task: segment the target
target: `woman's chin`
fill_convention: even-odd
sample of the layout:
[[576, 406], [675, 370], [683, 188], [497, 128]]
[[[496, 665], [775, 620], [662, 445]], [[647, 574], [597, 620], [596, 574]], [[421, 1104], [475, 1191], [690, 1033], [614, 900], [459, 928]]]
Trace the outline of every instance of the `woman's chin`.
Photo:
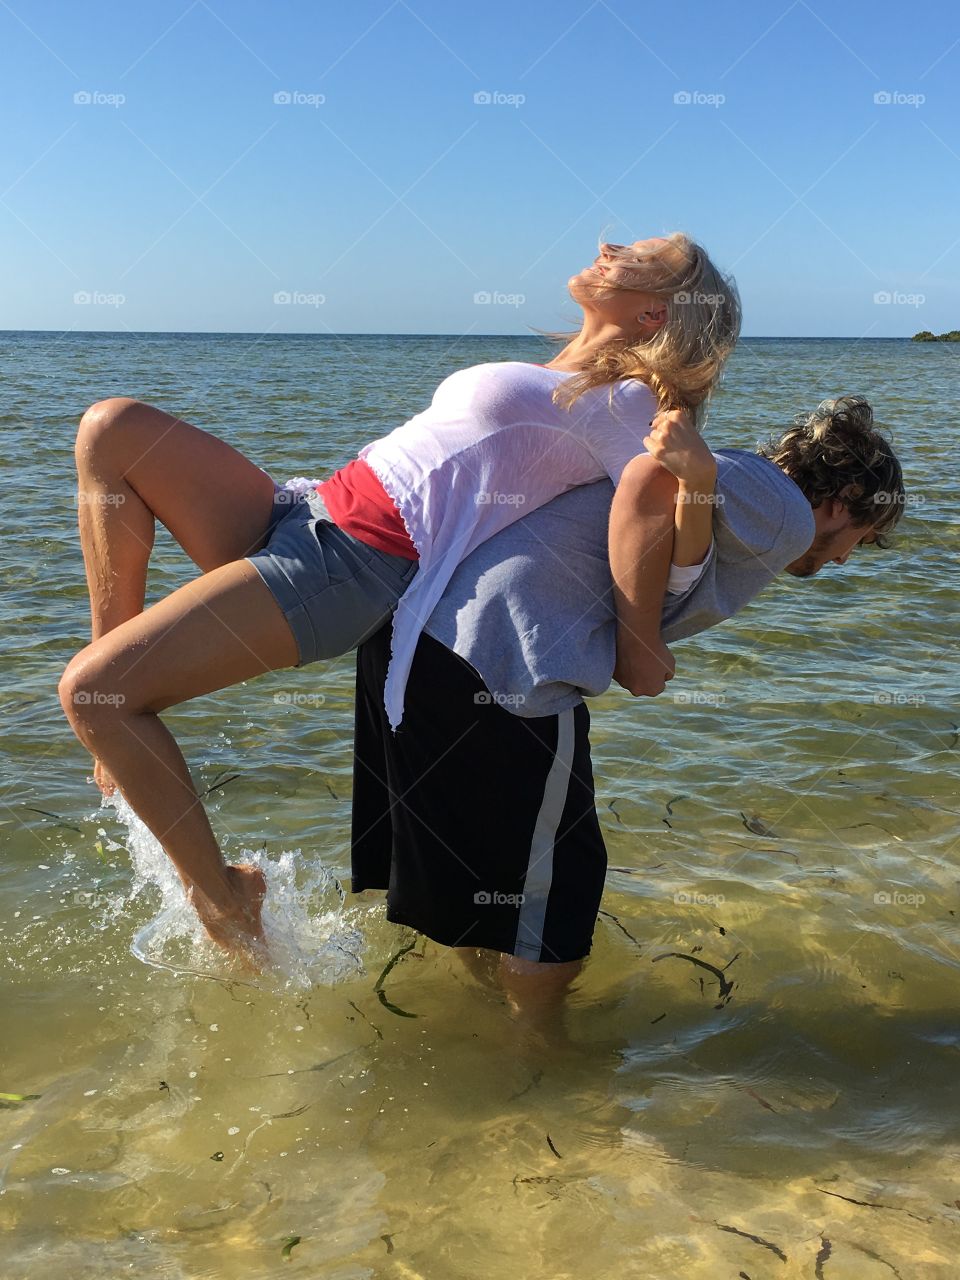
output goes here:
[[573, 277], [568, 283], [568, 293], [572, 300], [585, 309], [597, 309], [597, 305], [603, 295], [603, 291], [591, 282], [587, 282], [578, 277]]
[[600, 291], [597, 279], [590, 271], [586, 270], [570, 277], [567, 283], [569, 293], [578, 301], [595, 297]]

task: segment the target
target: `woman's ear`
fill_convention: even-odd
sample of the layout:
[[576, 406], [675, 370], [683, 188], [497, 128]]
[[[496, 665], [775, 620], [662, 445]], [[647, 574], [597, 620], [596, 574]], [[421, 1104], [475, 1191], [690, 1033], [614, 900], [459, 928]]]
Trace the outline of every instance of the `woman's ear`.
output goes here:
[[667, 319], [667, 309], [665, 304], [653, 303], [648, 309], [637, 315], [635, 319], [641, 335], [645, 340], [651, 338], [663, 327]]
[[649, 308], [635, 317], [638, 323], [659, 327], [667, 321], [667, 308], [665, 303], [655, 303]]

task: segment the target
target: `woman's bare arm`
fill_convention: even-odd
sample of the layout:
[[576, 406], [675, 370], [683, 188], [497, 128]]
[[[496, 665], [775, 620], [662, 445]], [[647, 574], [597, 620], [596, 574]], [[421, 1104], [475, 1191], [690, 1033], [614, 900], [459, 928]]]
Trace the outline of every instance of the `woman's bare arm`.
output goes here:
[[653, 458], [645, 454], [634, 458], [624, 469], [612, 503], [609, 527], [609, 554], [617, 619], [617, 663], [614, 674], [616, 681], [636, 696], [657, 696], [674, 673], [674, 659], [660, 637], [661, 616], [672, 551], [677, 487], [676, 478]]
[[672, 564], [683, 567], [700, 564], [708, 554], [713, 536], [712, 528], [717, 467], [715, 457], [697, 430], [689, 413], [680, 410], [661, 413], [654, 418], [650, 433], [644, 440], [648, 453], [677, 478]]

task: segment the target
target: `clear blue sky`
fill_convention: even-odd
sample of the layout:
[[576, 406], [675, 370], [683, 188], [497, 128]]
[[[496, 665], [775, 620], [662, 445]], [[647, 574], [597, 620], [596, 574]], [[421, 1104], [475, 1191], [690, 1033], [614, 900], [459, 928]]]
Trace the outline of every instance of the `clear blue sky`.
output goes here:
[[619, 242], [683, 228], [739, 280], [748, 335], [897, 336], [960, 327], [960, 8], [948, 2], [750, 0], [734, 5], [695, 0], [657, 6], [617, 0], [483, 0], [365, 0], [268, 4], [263, 0], [149, 0], [149, 4], [0, 0], [0, 87], [5, 125], [0, 151], [0, 229], [5, 267], [0, 329], [292, 332], [523, 333], [576, 321], [564, 282], [593, 259], [598, 235]]

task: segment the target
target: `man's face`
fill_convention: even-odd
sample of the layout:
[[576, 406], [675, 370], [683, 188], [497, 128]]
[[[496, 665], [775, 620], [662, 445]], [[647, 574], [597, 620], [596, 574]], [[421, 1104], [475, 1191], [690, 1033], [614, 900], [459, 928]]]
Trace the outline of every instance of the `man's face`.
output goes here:
[[855, 547], [875, 542], [875, 531], [871, 525], [854, 525], [848, 510], [835, 500], [827, 500], [814, 510], [816, 532], [812, 544], [804, 554], [785, 567], [785, 571], [793, 576], [806, 578], [814, 575], [829, 562], [844, 564]]

